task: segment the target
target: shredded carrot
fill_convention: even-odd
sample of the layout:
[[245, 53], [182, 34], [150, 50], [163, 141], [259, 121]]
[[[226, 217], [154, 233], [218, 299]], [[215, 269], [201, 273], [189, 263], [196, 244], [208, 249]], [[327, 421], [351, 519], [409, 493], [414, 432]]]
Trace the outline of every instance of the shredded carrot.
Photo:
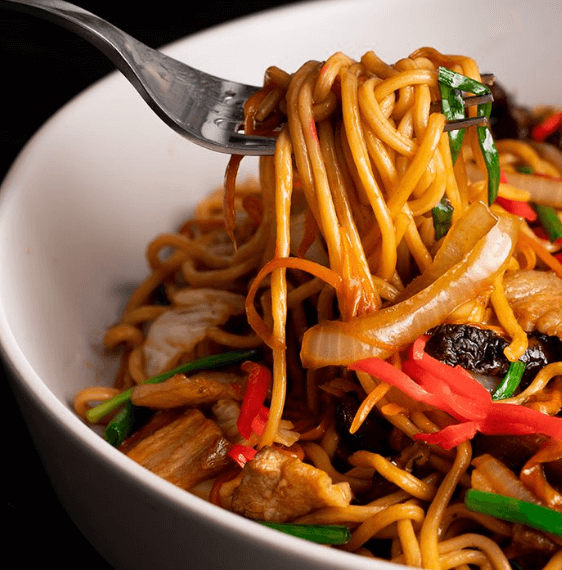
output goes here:
[[529, 246], [536, 254], [539, 259], [540, 259], [549, 267], [562, 279], [562, 263], [552, 254], [545, 249], [540, 242], [521, 232], [519, 235], [518, 239], [521, 243]]
[[240, 164], [243, 157], [242, 155], [232, 155], [228, 162], [225, 175], [224, 192], [224, 205], [225, 229], [228, 236], [236, 247], [235, 237], [234, 233], [236, 220], [235, 207], [236, 185], [236, 180]]
[[254, 302], [259, 287], [264, 278], [274, 270], [280, 268], [289, 268], [301, 270], [309, 273], [319, 278], [338, 290], [341, 286], [341, 280], [340, 276], [330, 269], [309, 260], [291, 257], [286, 258], [274, 258], [264, 265], [254, 280], [249, 290], [246, 300], [246, 310], [249, 323], [256, 333], [261, 338], [272, 348], [281, 348], [278, 340], [274, 336], [256, 310]]
[[349, 431], [353, 434], [359, 429], [373, 408], [388, 391], [391, 387], [391, 385], [386, 383], [381, 383], [373, 390], [368, 394], [359, 407], [356, 413]]

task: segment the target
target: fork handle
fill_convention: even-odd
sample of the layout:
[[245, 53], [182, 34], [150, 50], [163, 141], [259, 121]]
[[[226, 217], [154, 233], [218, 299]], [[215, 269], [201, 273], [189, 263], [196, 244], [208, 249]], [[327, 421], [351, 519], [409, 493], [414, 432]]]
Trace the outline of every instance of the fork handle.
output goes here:
[[0, 0], [0, 6], [33, 15], [56, 24], [67, 29], [91, 43], [110, 59], [114, 65], [118, 68], [140, 93], [144, 96], [144, 87], [133, 70], [135, 62], [151, 61], [151, 54], [155, 51], [112, 24], [90, 12], [63, 0]]

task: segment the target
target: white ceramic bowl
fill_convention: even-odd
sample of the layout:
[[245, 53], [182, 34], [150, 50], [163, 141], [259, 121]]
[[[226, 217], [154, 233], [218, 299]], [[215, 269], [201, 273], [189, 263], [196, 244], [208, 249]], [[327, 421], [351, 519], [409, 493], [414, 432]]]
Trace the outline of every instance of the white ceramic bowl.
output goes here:
[[[116, 364], [102, 355], [100, 340], [105, 327], [114, 321], [133, 286], [146, 274], [144, 247], [155, 234], [175, 228], [200, 198], [221, 183], [227, 158], [191, 145], [161, 124], [122, 76], [114, 74], [83, 93], [54, 116], [27, 145], [2, 185], [0, 200], [0, 340], [5, 360], [13, 373], [13, 386], [45, 467], [66, 509], [84, 534], [115, 568], [136, 570], [193, 567], [209, 569], [273, 567], [280, 569], [384, 569], [394, 567], [288, 537], [222, 510], [168, 484], [113, 449], [73, 414], [70, 405], [74, 392], [87, 385], [109, 382]], [[323, 59], [339, 49], [356, 58], [371, 48], [390, 63], [421, 46], [430, 45], [444, 52], [469, 54], [478, 60], [482, 71], [493, 71], [521, 103], [562, 103], [562, 6], [558, 0], [474, 0], [458, 2], [431, 0], [333, 0], [302, 3], [247, 18], [192, 36], [169, 47], [170, 54], [206, 71], [241, 81], [261, 83], [264, 69], [273, 63], [291, 72], [308, 59]], [[252, 172], [256, 161], [247, 160], [244, 166]]]

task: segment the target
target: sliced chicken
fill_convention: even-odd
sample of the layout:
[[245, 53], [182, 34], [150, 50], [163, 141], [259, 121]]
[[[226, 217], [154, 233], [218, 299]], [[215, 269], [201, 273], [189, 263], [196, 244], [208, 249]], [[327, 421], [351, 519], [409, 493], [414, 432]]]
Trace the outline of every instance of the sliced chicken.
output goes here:
[[295, 457], [283, 453], [273, 447], [265, 447], [257, 453], [253, 460], [247, 463], [242, 473], [240, 484], [233, 490], [230, 504], [233, 511], [250, 519], [280, 522], [291, 521], [316, 509], [329, 506], [340, 507], [348, 506], [352, 497], [352, 493], [348, 483], [333, 484], [331, 478], [323, 471], [301, 461]]
[[523, 270], [505, 273], [504, 282], [505, 295], [518, 321], [527, 333], [535, 330], [548, 335], [562, 337], [562, 280], [553, 271]]
[[201, 482], [214, 477], [230, 463], [226, 454], [231, 446], [216, 423], [208, 419], [198, 409], [189, 409], [179, 417], [142, 440], [127, 452], [128, 456], [154, 473], [174, 484], [186, 490]]
[[225, 399], [227, 398], [218, 400], [213, 406], [212, 410], [215, 416], [217, 423], [223, 432], [226, 438], [233, 444], [248, 444], [247, 440], [240, 434], [237, 427], [237, 423], [240, 413], [240, 406], [238, 402], [232, 399]]
[[145, 384], [134, 386], [131, 398], [133, 405], [148, 407], [154, 409], [163, 409], [184, 406], [197, 406], [207, 404], [212, 404], [223, 398], [238, 399], [241, 392], [240, 385], [242, 378], [236, 375], [215, 371], [203, 371], [188, 377], [183, 374], [176, 374], [164, 382], [156, 384]]
[[183, 289], [175, 293], [173, 297], [173, 302], [178, 305], [156, 318], [150, 326], [143, 347], [143, 351], [145, 362], [145, 372], [148, 377], [153, 376], [167, 369], [177, 361], [181, 355], [191, 354], [196, 346], [205, 339], [210, 328], [222, 325], [232, 316], [239, 315], [244, 312], [245, 297], [241, 295], [225, 291], [204, 288], [202, 289]]

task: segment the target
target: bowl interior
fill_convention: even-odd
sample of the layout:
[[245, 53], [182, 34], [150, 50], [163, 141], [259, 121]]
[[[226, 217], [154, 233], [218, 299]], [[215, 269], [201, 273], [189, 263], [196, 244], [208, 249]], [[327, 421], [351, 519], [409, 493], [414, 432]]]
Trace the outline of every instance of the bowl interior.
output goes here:
[[[114, 74], [83, 93], [52, 118], [30, 142], [3, 183], [0, 201], [0, 340], [4, 353], [28, 391], [32, 391], [55, 414], [62, 414], [69, 427], [102, 451], [104, 444], [83, 428], [81, 422], [68, 412], [74, 393], [84, 386], [110, 383], [117, 362], [103, 354], [101, 341], [105, 328], [115, 321], [130, 292], [148, 272], [143, 252], [148, 242], [159, 233], [175, 229], [201, 197], [221, 184], [228, 158], [188, 143], [162, 124], [123, 78]], [[562, 75], [550, 71], [562, 69], [561, 11], [552, 2], [475, 0], [456, 3], [433, 0], [332, 0], [300, 3], [240, 20], [180, 41], [167, 49], [168, 53], [196, 67], [231, 79], [260, 84], [265, 70], [271, 64], [293, 72], [308, 59], [322, 59], [339, 50], [355, 58], [372, 49], [390, 63], [422, 46], [429, 45], [447, 53], [464, 53], [477, 59], [482, 72], [494, 72], [520, 103], [528, 104], [560, 103]], [[243, 177], [256, 173], [256, 159], [243, 160]]]

